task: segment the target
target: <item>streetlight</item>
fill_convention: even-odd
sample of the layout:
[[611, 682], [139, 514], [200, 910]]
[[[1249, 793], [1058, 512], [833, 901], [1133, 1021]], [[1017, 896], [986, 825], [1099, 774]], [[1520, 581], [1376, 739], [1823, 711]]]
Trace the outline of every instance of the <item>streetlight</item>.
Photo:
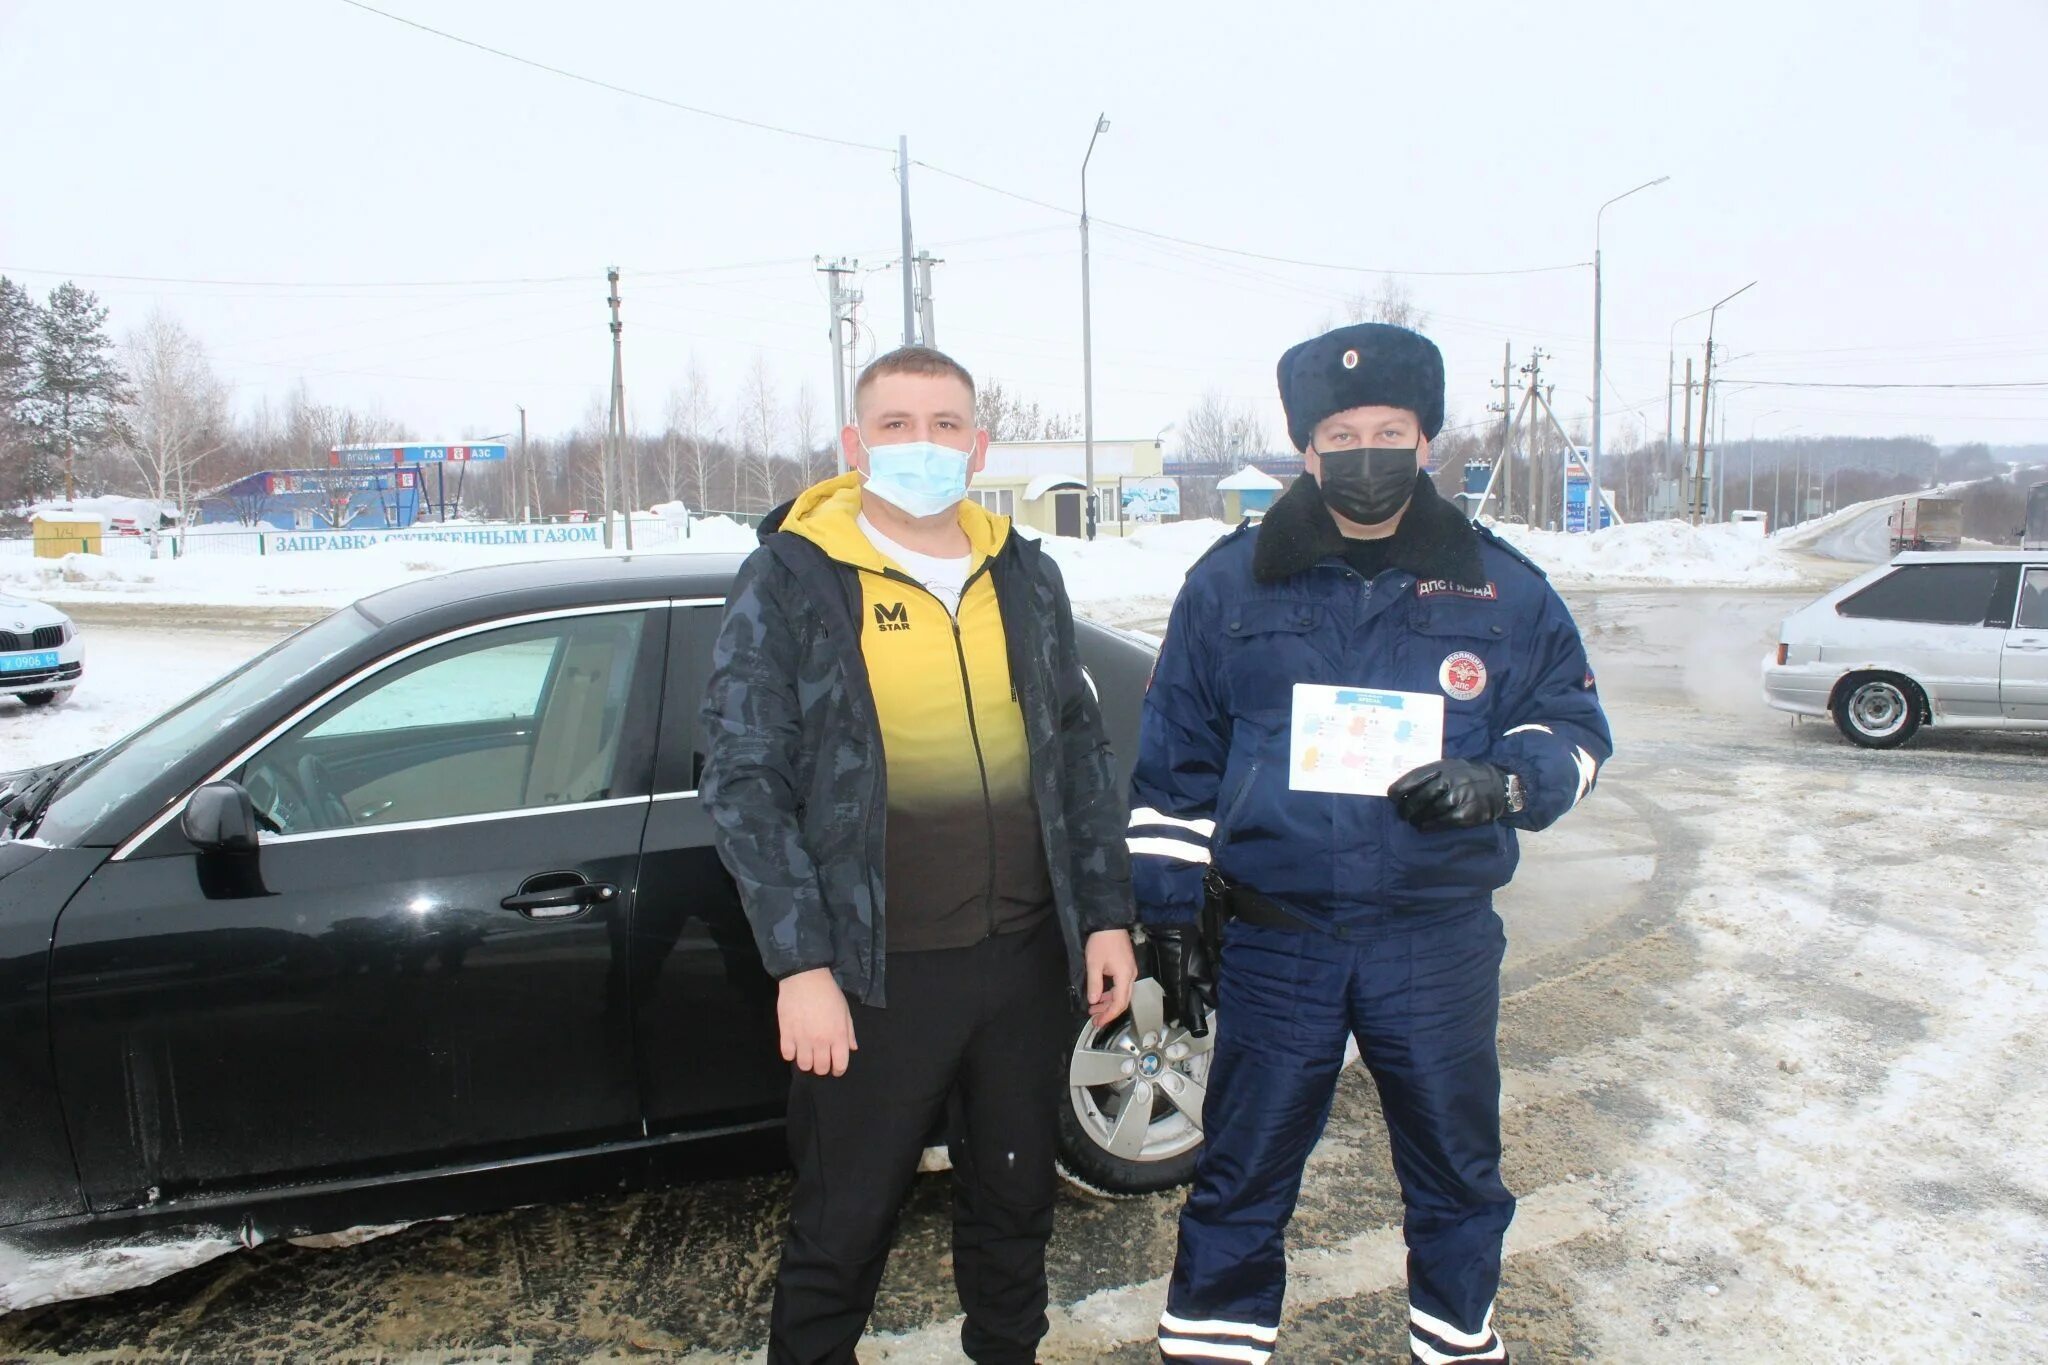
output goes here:
[[1089, 219], [1087, 207], [1087, 170], [1097, 138], [1110, 127], [1105, 114], [1099, 114], [1081, 168], [1081, 213], [1080, 222], [1083, 298], [1084, 413], [1084, 476], [1087, 486], [1086, 507], [1086, 539], [1096, 539], [1097, 526], [1094, 477], [1092, 399], [1092, 340], [1089, 262]]
[[[1704, 452], [1707, 439], [1707, 421], [1713, 363], [1713, 338], [1718, 309], [1753, 287], [1757, 281], [1753, 280], [1708, 308], [1709, 328], [1707, 343], [1705, 369], [1702, 381], [1700, 427], [1698, 448], [1700, 476], [1704, 480], [1705, 468]], [[1696, 504], [1693, 524], [1699, 524], [1701, 510]]]
[[1602, 413], [1603, 330], [1602, 259], [1600, 245], [1601, 220], [1607, 208], [1625, 198], [1668, 181], [1669, 176], [1661, 176], [1604, 202], [1596, 212], [1596, 248], [1594, 264], [1595, 304], [1594, 331], [1594, 358], [1591, 465], [1589, 471], [1590, 510], [1587, 522], [1587, 533], [1597, 532], [1601, 521], [1602, 497], [1600, 471], [1603, 443]]
[[[1756, 425], [1765, 417], [1776, 415], [1785, 410], [1773, 409], [1753, 416], [1748, 441], [1748, 485], [1747, 506], [1754, 510], [1756, 501], [1755, 492], [1755, 452], [1754, 448]], [[1772, 530], [1776, 529], [1774, 508]]]

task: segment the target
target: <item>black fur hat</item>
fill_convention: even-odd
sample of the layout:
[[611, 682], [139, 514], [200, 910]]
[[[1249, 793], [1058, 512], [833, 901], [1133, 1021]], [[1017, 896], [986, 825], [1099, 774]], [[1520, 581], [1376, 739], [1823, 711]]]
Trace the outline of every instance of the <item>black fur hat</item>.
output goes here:
[[1278, 382], [1291, 440], [1297, 450], [1307, 450], [1316, 424], [1333, 414], [1362, 406], [1388, 406], [1415, 412], [1425, 437], [1434, 440], [1444, 424], [1446, 375], [1438, 346], [1417, 332], [1383, 323], [1361, 323], [1339, 328], [1290, 348], [1278, 363]]

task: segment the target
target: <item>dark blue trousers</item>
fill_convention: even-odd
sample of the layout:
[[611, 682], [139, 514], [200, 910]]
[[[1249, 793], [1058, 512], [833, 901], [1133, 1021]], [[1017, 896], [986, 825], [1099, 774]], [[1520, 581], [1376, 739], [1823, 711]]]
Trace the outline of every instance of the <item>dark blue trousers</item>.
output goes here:
[[1489, 906], [1342, 932], [1227, 925], [1220, 965], [1216, 1047], [1204, 1110], [1205, 1144], [1179, 1229], [1179, 1249], [1159, 1336], [1166, 1359], [1260, 1364], [1275, 1347], [1285, 1286], [1284, 1232], [1296, 1205], [1304, 1165], [1328, 1118], [1348, 1038], [1354, 1038], [1378, 1088], [1404, 1204], [1413, 1356], [1427, 1362], [1505, 1359], [1490, 1322], [1504, 1236], [1515, 1202], [1500, 1180], [1499, 1071], [1496, 1042], [1504, 929]]

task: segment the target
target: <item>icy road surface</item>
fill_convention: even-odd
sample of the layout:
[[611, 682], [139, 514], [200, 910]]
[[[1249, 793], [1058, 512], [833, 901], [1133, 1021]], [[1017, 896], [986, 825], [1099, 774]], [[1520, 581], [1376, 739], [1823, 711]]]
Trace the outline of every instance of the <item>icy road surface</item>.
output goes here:
[[[2048, 876], [2048, 738], [1926, 735], [1897, 754], [1859, 752], [1821, 725], [1792, 726], [1757, 700], [1757, 662], [1799, 597], [1698, 591], [1574, 595], [1622, 746], [1594, 797], [1555, 831], [1526, 840], [1522, 877], [1500, 903], [1511, 941], [1502, 1024], [1508, 1180], [1521, 1196], [1497, 1318], [1521, 1361], [1996, 1361], [2034, 1359], [2048, 1296], [2048, 909], [2038, 888]], [[759, 1359], [787, 1184], [771, 1175], [432, 1224], [341, 1251], [271, 1245], [229, 1255], [144, 1289], [0, 1317], [0, 1359], [141, 1361], [670, 1359], [715, 1365]], [[1394, 1360], [1405, 1345], [1398, 1202], [1368, 1078], [1352, 1071], [1309, 1170], [1291, 1240], [1293, 1275], [1279, 1360]], [[1178, 1200], [1165, 1196], [1111, 1204], [1065, 1197], [1052, 1253], [1052, 1361], [1149, 1361]], [[912, 1195], [864, 1360], [899, 1362], [957, 1360], [944, 1177], [931, 1177]], [[108, 632], [100, 647], [224, 668], [263, 641], [249, 632], [216, 641]], [[0, 706], [0, 748], [64, 738], [64, 721]]]

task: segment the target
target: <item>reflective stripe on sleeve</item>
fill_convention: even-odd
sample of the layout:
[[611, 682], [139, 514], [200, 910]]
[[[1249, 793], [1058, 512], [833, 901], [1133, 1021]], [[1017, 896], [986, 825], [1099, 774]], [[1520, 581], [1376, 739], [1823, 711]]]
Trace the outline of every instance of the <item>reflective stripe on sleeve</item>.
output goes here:
[[1131, 837], [1126, 841], [1131, 854], [1160, 856], [1192, 864], [1207, 864], [1211, 862], [1211, 851], [1201, 845], [1184, 840], [1161, 837]]
[[1186, 819], [1169, 815], [1150, 807], [1139, 807], [1132, 811], [1129, 824], [1133, 829], [1151, 825], [1169, 826], [1187, 830], [1205, 837], [1213, 837], [1216, 822], [1212, 819]]

